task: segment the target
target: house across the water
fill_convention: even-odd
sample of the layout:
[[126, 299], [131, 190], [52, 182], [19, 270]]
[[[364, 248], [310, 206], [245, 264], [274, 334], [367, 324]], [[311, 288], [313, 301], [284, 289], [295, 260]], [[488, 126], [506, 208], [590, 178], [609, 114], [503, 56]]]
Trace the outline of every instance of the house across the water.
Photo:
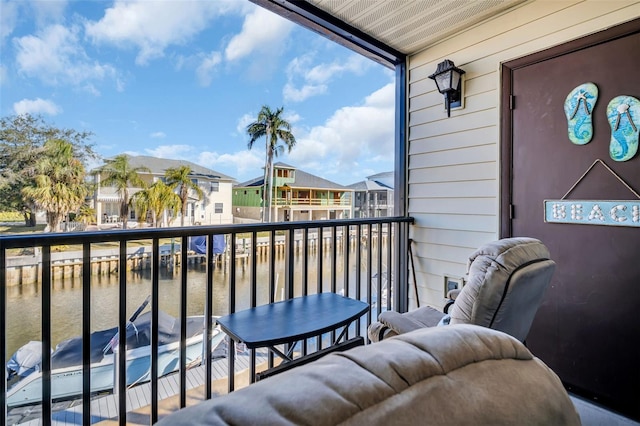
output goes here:
[[394, 208], [394, 171], [389, 171], [376, 174], [367, 177], [367, 180], [348, 185], [348, 188], [354, 189], [353, 200], [353, 210], [354, 218], [360, 218], [383, 217], [393, 216]]
[[[339, 219], [353, 218], [352, 203], [351, 199], [353, 190], [347, 187], [311, 174], [278, 161], [273, 168], [273, 197], [270, 222]], [[264, 193], [266, 193], [264, 176], [261, 176], [237, 185], [233, 189], [233, 205], [234, 215], [241, 220], [263, 220]]]
[[[200, 200], [195, 191], [190, 190], [184, 225], [202, 225], [225, 224], [233, 223], [233, 213], [231, 207], [231, 195], [234, 178], [188, 161], [159, 158], [148, 156], [129, 156], [129, 163], [132, 168], [143, 167], [149, 168], [150, 172], [138, 172], [139, 176], [148, 186], [159, 180], [164, 180], [166, 170], [170, 168], [177, 168], [181, 166], [188, 166], [192, 169], [191, 180], [199, 186], [204, 195]], [[115, 225], [119, 220], [119, 213], [122, 196], [115, 187], [101, 185], [101, 174], [96, 173], [96, 189], [94, 195], [94, 204], [99, 225]], [[162, 226], [181, 226], [180, 213], [173, 217], [166, 212], [162, 222]], [[147, 223], [149, 218], [138, 218], [134, 208], [129, 208], [129, 221], [133, 223]], [[130, 187], [129, 197], [144, 188], [138, 187]]]

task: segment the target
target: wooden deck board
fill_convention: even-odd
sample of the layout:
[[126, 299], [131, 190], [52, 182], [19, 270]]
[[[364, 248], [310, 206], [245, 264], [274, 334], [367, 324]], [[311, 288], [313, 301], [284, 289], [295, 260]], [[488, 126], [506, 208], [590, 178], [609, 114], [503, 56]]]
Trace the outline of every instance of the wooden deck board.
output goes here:
[[136, 409], [150, 404], [150, 393], [151, 393], [149, 384], [144, 384], [144, 385], [133, 387], [129, 392], [135, 395], [136, 404], [129, 409], [128, 411]]
[[139, 407], [140, 405], [139, 396], [137, 390], [137, 386], [127, 390], [127, 409], [128, 411]]
[[118, 410], [115, 397], [110, 397], [112, 398], [104, 398], [106, 399], [107, 407], [110, 419], [118, 416]]
[[137, 408], [151, 404], [150, 403], [150, 391], [146, 390], [147, 389], [141, 386], [139, 386], [134, 388], [136, 393], [138, 397], [139, 405]]
[[193, 368], [188, 371], [188, 377], [189, 375], [191, 381], [195, 383], [196, 383], [196, 385], [204, 383], [205, 376], [204, 373], [204, 368], [201, 369], [197, 369]]
[[166, 399], [167, 397], [171, 396], [171, 386], [167, 386], [167, 381], [162, 381], [158, 380], [158, 398], [162, 400], [162, 399]]

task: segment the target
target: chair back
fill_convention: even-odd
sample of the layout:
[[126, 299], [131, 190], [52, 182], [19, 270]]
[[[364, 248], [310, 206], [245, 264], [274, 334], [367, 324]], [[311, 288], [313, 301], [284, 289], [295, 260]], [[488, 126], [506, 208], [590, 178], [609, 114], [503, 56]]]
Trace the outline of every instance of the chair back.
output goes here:
[[526, 339], [536, 313], [555, 270], [555, 262], [549, 259], [549, 252], [546, 246], [534, 238], [519, 237], [502, 239], [482, 246], [470, 256], [468, 264], [468, 282], [463, 288], [450, 311], [451, 324], [475, 324], [505, 332], [522, 341]]

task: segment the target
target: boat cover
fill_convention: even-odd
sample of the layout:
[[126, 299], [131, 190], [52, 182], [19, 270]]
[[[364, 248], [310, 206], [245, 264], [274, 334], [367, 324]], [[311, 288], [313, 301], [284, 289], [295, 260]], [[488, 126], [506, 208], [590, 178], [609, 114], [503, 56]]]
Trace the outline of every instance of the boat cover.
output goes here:
[[[199, 254], [206, 254], [206, 248], [207, 240], [206, 236], [198, 236], [194, 237], [189, 237], [189, 249]], [[225, 248], [225, 242], [224, 235], [213, 235], [213, 254], [220, 254], [224, 252]]]
[[[52, 369], [82, 365], [82, 337], [75, 337], [59, 343], [52, 355]], [[151, 312], [144, 312], [127, 327], [127, 350], [151, 345]], [[119, 328], [115, 327], [110, 329], [98, 331], [91, 333], [90, 363], [100, 362], [106, 354], [112, 354], [111, 348], [105, 354], [104, 349], [116, 336], [113, 346], [117, 346], [117, 340], [116, 334]], [[158, 345], [161, 346], [178, 341], [180, 337], [180, 320], [159, 310], [159, 328]], [[203, 332], [204, 324], [202, 317], [187, 318], [187, 339]]]
[[30, 341], [16, 351], [7, 363], [6, 367], [9, 379], [16, 374], [21, 377], [25, 377], [38, 369], [42, 359], [42, 343], [39, 341]]

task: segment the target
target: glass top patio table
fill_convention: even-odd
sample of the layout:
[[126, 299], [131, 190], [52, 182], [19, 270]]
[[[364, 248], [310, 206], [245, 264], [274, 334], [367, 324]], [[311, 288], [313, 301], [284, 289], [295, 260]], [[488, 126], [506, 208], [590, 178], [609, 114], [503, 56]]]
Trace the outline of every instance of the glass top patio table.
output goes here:
[[245, 344], [247, 348], [271, 347], [282, 344], [291, 343], [304, 339], [320, 335], [348, 325], [368, 311], [369, 307], [367, 303], [332, 293], [322, 293], [313, 295], [308, 295], [244, 310], [221, 317], [217, 321], [223, 331], [229, 335], [234, 341]]

